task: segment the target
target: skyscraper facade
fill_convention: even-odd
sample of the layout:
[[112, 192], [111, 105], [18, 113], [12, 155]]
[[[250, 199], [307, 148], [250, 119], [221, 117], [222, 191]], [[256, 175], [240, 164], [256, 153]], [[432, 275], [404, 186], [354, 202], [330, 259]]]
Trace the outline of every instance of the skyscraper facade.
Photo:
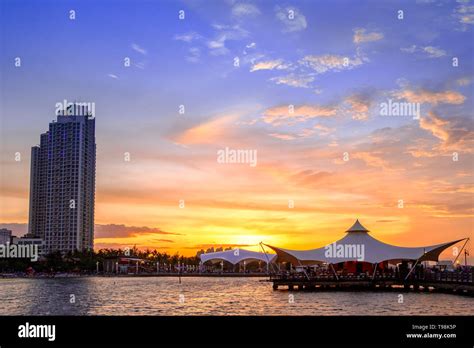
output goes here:
[[93, 248], [96, 163], [95, 118], [88, 113], [74, 112], [59, 114], [56, 121], [50, 122], [48, 131], [40, 136], [40, 145], [32, 147], [31, 160], [30, 193], [29, 237], [43, 238], [44, 242], [44, 249], [46, 253], [57, 251], [65, 252], [77, 250], [81, 251]]

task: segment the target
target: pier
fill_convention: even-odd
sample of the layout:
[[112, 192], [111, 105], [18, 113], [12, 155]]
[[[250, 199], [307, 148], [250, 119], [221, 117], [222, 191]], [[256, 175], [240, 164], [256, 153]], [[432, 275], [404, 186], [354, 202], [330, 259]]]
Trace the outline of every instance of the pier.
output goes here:
[[443, 272], [432, 274], [426, 273], [406, 280], [400, 277], [390, 276], [381, 276], [372, 278], [368, 276], [341, 276], [307, 277], [303, 274], [286, 275], [282, 274], [271, 275], [269, 281], [273, 283], [273, 289], [276, 290], [280, 289], [314, 291], [385, 291], [408, 292], [423, 292], [446, 293], [460, 295], [464, 295], [474, 297], [474, 271], [467, 273]]

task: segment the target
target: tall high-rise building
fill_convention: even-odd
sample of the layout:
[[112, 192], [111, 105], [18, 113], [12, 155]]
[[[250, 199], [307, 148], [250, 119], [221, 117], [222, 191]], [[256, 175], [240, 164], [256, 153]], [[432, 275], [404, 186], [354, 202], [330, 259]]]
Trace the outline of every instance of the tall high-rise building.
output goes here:
[[78, 250], [93, 249], [95, 190], [96, 154], [95, 131], [95, 119], [89, 112], [78, 112], [75, 106], [72, 113], [70, 108], [58, 116], [56, 121], [52, 121], [49, 125], [49, 130], [40, 136], [40, 145], [32, 147], [31, 159], [30, 198], [30, 208], [28, 237], [42, 238], [44, 242], [44, 251], [48, 253], [54, 251], [64, 252]]

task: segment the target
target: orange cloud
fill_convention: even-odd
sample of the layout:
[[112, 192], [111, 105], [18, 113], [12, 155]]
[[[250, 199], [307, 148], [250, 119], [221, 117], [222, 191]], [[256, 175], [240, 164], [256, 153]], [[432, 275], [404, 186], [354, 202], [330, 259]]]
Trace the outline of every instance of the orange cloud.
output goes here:
[[334, 107], [326, 107], [314, 105], [303, 105], [294, 107], [286, 105], [282, 105], [265, 110], [263, 114], [263, 118], [264, 122], [270, 124], [275, 125], [279, 125], [287, 121], [292, 122], [299, 122], [318, 117], [330, 117], [335, 115], [338, 110]]
[[250, 72], [252, 72], [260, 70], [267, 70], [280, 69], [284, 69], [285, 67], [286, 66], [282, 65], [283, 61], [280, 59], [276, 60], [273, 60], [263, 61], [253, 64], [250, 70]]
[[367, 30], [363, 28], [358, 28], [354, 30], [354, 34], [353, 41], [356, 45], [357, 44], [368, 42], [378, 41], [382, 39], [383, 39], [384, 35], [382, 33], [378, 32], [367, 32]]
[[326, 126], [319, 124], [318, 124], [313, 127], [316, 131], [317, 130], [319, 135], [327, 135], [335, 131], [335, 128], [326, 127]]
[[382, 158], [383, 154], [379, 152], [371, 153], [373, 152], [358, 152], [354, 154], [351, 157], [355, 159], [359, 159], [365, 162], [368, 166], [384, 168], [384, 169], [388, 169], [388, 164], [386, 160]]
[[206, 122], [196, 126], [187, 130], [176, 138], [176, 141], [181, 144], [211, 144], [221, 140], [225, 138], [226, 134], [231, 130], [233, 122], [236, 120], [237, 116], [235, 115], [225, 115], [217, 118]]
[[435, 92], [424, 90], [402, 90], [394, 93], [394, 97], [395, 96], [400, 99], [404, 99], [409, 102], [418, 103], [424, 103], [436, 105], [439, 104], [462, 104], [465, 100], [465, 96], [458, 92], [454, 91]]
[[353, 95], [346, 98], [344, 101], [350, 105], [350, 110], [349, 110], [352, 114], [352, 118], [356, 120], [367, 120], [368, 118], [368, 114], [369, 108], [371, 103], [368, 97], [361, 95]]
[[294, 135], [281, 133], [269, 133], [268, 135], [275, 138], [282, 140], [292, 140], [296, 138]]
[[113, 238], [134, 237], [138, 235], [151, 234], [176, 235], [182, 235], [178, 233], [167, 232], [160, 229], [151, 227], [143, 226], [139, 227], [135, 226], [126, 226], [122, 224], [109, 224], [105, 225], [97, 224], [95, 226], [95, 238]]
[[429, 112], [427, 116], [420, 119], [420, 127], [431, 132], [434, 136], [440, 139], [444, 142], [447, 142], [449, 139], [449, 133], [445, 127], [449, 125], [448, 121], [442, 119], [432, 112]]
[[430, 133], [441, 141], [436, 150], [445, 151], [461, 151], [471, 153], [474, 151], [473, 147], [474, 143], [474, 130], [472, 125], [472, 121], [468, 119], [466, 120], [460, 118], [444, 119], [433, 112], [429, 112], [427, 116], [420, 118], [420, 127], [430, 132]]

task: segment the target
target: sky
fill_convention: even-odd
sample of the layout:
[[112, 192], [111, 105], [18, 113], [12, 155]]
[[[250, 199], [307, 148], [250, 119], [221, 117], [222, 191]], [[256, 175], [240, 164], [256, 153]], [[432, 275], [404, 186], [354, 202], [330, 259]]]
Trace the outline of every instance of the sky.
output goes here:
[[[473, 153], [474, 3], [467, 1], [248, 1], [47, 1], [2, 0], [1, 15], [0, 226], [12, 228], [18, 236], [25, 232], [28, 219], [30, 151], [55, 117], [55, 104], [64, 100], [95, 103], [97, 156], [95, 248], [140, 247], [191, 255], [210, 246], [239, 247], [257, 250], [259, 241], [285, 248], [304, 249], [316, 248], [341, 238], [357, 217], [380, 240], [398, 245], [420, 246], [473, 236]], [[220, 163], [217, 153], [225, 149], [255, 152], [257, 163]], [[420, 114], [388, 115], [381, 110], [387, 104], [419, 107]], [[442, 258], [453, 258], [451, 249]]]

